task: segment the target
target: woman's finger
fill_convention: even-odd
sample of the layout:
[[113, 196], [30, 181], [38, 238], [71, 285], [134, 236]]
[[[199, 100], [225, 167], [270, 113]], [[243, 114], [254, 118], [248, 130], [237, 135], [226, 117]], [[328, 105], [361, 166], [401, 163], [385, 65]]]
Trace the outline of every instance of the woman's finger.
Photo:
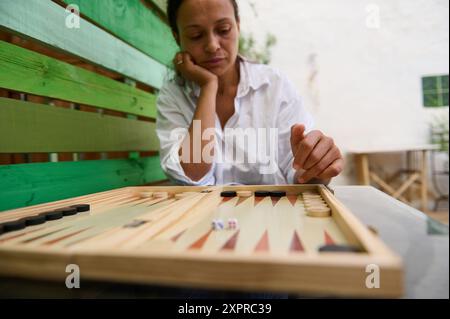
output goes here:
[[324, 172], [328, 169], [328, 167], [338, 159], [341, 158], [340, 153], [337, 147], [333, 147], [317, 164], [308, 170], [306, 171], [300, 176], [299, 181], [301, 183], [305, 183], [312, 179], [313, 178], [318, 177]]
[[305, 125], [303, 124], [294, 124], [291, 128], [291, 134], [290, 138], [291, 148], [294, 157], [297, 152], [299, 142], [304, 138]]
[[336, 160], [326, 169], [317, 177], [320, 179], [328, 179], [334, 177], [338, 175], [342, 172], [344, 166], [344, 162], [343, 158], [340, 158]]
[[324, 136], [315, 147], [306, 160], [303, 169], [308, 170], [320, 162], [320, 161], [334, 146], [334, 142], [331, 138], [327, 137]]
[[297, 151], [294, 157], [293, 167], [297, 170], [300, 169], [304, 169], [304, 165], [306, 160], [317, 144], [320, 140], [323, 134], [319, 131], [313, 131], [306, 135], [304, 139], [298, 144]]

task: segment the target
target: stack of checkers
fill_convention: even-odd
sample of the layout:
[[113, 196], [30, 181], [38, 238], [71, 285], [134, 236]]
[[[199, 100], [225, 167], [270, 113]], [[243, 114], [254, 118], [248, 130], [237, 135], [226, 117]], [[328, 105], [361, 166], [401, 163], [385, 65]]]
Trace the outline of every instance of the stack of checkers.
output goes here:
[[322, 253], [326, 252], [329, 253], [340, 253], [344, 252], [355, 253], [359, 253], [364, 251], [359, 247], [351, 245], [345, 245], [327, 244], [329, 245], [324, 245], [320, 247], [319, 247], [318, 251]]
[[158, 192], [146, 191], [142, 191], [144, 192], [140, 192], [139, 195], [140, 198], [157, 198], [155, 199], [167, 198], [169, 197], [169, 193], [167, 192]]
[[253, 196], [253, 193], [250, 191], [238, 191], [237, 194], [238, 197], [243, 198], [248, 198]]
[[169, 197], [169, 193], [167, 192], [154, 192], [153, 195], [154, 198], [158, 198], [159, 199], [163, 198], [167, 198]]
[[[284, 191], [258, 191], [258, 190], [254, 192], [254, 196], [257, 197], [276, 197], [280, 198], [286, 196], [286, 192]], [[242, 197], [249, 197], [253, 196], [253, 192], [251, 191], [224, 191], [220, 193], [222, 197], [237, 197], [235, 196]]]
[[320, 194], [312, 192], [304, 192], [303, 195], [303, 200], [305, 207], [307, 216], [314, 217], [330, 217], [331, 215], [331, 209], [323, 199]]
[[153, 192], [149, 191], [143, 191], [139, 193], [139, 197], [142, 198], [152, 198], [153, 196]]
[[230, 198], [235, 197], [237, 196], [237, 192], [235, 191], [222, 191], [221, 193], [221, 197]]
[[67, 216], [72, 216], [82, 212], [90, 211], [90, 204], [79, 204], [57, 209], [52, 211], [49, 211], [17, 220], [7, 222], [0, 224], [0, 235], [9, 232], [14, 231], [21, 230], [27, 227], [32, 226], [39, 225], [49, 221], [57, 220]]
[[286, 196], [286, 192], [284, 191], [260, 191], [256, 190], [254, 195], [256, 196], [254, 197], [275, 197], [280, 198]]

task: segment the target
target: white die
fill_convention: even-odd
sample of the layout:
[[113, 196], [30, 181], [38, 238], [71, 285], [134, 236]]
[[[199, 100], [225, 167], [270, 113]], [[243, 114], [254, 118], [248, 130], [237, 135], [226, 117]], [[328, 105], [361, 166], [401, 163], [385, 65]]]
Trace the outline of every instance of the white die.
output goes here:
[[220, 219], [214, 219], [212, 222], [212, 228], [215, 230], [223, 230], [224, 228], [224, 222]]
[[228, 228], [231, 229], [237, 229], [238, 227], [238, 220], [235, 218], [229, 218], [228, 221]]

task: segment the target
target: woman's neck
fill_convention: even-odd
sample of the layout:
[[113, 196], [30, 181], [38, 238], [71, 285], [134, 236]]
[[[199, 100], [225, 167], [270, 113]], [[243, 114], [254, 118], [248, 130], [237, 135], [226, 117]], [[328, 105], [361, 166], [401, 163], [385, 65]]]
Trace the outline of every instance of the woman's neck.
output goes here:
[[240, 62], [238, 57], [235, 62], [234, 67], [232, 67], [225, 73], [220, 77], [219, 78], [218, 94], [220, 95], [224, 95], [231, 91], [232, 92], [234, 92], [238, 86], [240, 79]]

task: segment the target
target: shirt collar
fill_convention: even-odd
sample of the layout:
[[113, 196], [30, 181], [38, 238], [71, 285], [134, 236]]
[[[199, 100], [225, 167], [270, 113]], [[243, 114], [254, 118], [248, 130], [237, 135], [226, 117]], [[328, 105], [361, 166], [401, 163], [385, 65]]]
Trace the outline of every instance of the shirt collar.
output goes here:
[[[269, 84], [270, 82], [267, 74], [260, 72], [256, 72], [257, 63], [251, 61], [244, 57], [240, 55], [238, 57], [240, 64], [240, 81], [238, 87], [237, 97], [239, 98], [244, 96], [249, 93], [250, 88], [256, 91], [265, 84]], [[200, 87], [194, 82], [186, 81], [184, 88], [184, 92], [192, 97], [198, 98], [200, 94]]]

